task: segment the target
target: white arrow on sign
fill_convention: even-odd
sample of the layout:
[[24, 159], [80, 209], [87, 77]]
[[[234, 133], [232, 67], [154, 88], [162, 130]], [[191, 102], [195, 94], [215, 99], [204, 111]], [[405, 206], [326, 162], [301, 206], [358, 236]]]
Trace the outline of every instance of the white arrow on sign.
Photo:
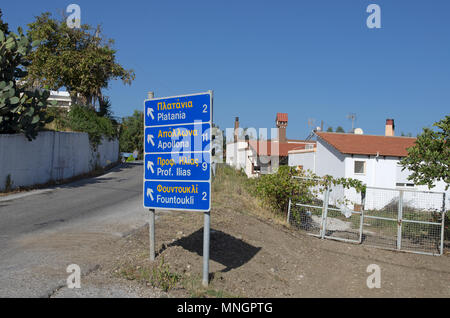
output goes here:
[[152, 119], [153, 120], [155, 119], [153, 113], [154, 112], [153, 108], [149, 107], [147, 110], [147, 116], [150, 116]]
[[154, 172], [154, 171], [153, 167], [154, 163], [150, 161], [148, 161], [147, 166], [147, 170], [151, 170], [152, 175]]
[[155, 146], [153, 139], [153, 135], [150, 135], [150, 133], [147, 137], [147, 143], [151, 143], [153, 147], [154, 146]]
[[153, 194], [153, 190], [151, 189], [147, 189], [147, 197], [148, 197], [153, 201], [154, 201]]

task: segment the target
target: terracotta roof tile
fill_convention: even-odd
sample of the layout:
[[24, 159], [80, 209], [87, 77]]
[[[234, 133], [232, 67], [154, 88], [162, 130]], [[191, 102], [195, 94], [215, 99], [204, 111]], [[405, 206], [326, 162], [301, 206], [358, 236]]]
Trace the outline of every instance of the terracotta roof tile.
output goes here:
[[415, 145], [416, 138], [379, 136], [332, 133], [319, 132], [315, 134], [327, 143], [335, 148], [340, 152], [344, 154], [374, 155], [400, 157], [406, 157], [408, 154], [407, 149]]
[[272, 156], [276, 155], [282, 157], [288, 156], [288, 152], [292, 150], [300, 150], [306, 148], [306, 142], [275, 142], [263, 140], [259, 141], [253, 140], [249, 140], [249, 146], [256, 151], [258, 156]]

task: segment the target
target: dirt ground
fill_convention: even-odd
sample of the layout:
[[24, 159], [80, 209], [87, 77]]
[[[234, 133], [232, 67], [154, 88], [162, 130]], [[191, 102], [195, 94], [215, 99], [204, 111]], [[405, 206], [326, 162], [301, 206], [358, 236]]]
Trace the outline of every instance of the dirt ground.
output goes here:
[[[111, 281], [120, 281], [136, 287], [137, 293], [145, 297], [145, 287], [156, 286], [167, 289], [168, 293], [160, 292], [165, 297], [312, 297], [450, 297], [450, 259], [448, 255], [437, 257], [395, 252], [334, 241], [314, 238], [285, 225], [282, 219], [270, 219], [270, 213], [259, 206], [239, 184], [233, 184], [233, 180], [224, 179], [220, 185], [216, 186], [212, 212], [210, 264], [211, 284], [209, 289], [202, 289], [200, 285], [202, 272], [203, 214], [172, 212], [159, 212], [156, 227], [157, 261], [151, 265], [149, 261], [148, 227], [142, 228], [114, 244], [115, 261], [102, 264], [101, 271], [90, 276], [107, 275]], [[367, 285], [368, 274], [367, 267], [372, 264], [378, 265], [381, 270], [381, 289], [369, 289]], [[150, 280], [152, 270], [158, 278]]]

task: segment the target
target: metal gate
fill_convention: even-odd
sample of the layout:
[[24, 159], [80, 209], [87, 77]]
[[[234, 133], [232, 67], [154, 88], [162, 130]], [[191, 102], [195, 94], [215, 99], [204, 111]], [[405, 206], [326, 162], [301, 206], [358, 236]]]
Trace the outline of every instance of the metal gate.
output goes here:
[[345, 189], [341, 186], [332, 186], [321, 191], [312, 191], [318, 193], [313, 199], [303, 203], [296, 198], [290, 198], [288, 213], [288, 223], [299, 229], [305, 230], [308, 234], [316, 237], [361, 244], [380, 248], [431, 255], [442, 255], [444, 247], [445, 229], [446, 198], [445, 193], [399, 189], [368, 187], [365, 193], [359, 194], [353, 189]]
[[367, 187], [363, 216], [363, 243], [371, 246], [430, 255], [442, 255], [444, 246], [445, 222], [445, 203], [446, 197], [444, 193], [425, 191], [418, 191], [410, 189], [396, 189], [373, 187]]

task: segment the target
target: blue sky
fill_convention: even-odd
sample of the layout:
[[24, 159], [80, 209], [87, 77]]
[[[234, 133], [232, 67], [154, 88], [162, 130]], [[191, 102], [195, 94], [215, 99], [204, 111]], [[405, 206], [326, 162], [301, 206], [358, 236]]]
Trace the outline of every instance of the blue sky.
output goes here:
[[[358, 0], [236, 1], [232, 0], [186, 1], [60, 1], [35, 1], [9, 1], [1, 4], [5, 19], [12, 29], [26, 25], [42, 12], [48, 11], [56, 16], [70, 4], [75, 3], [81, 6], [83, 23], [94, 25], [101, 24], [106, 35], [115, 40], [118, 60], [124, 67], [135, 69], [136, 79], [132, 86], [123, 86], [121, 82], [113, 82], [106, 94], [111, 97], [115, 116], [130, 116], [136, 108], [142, 110], [147, 91], [155, 91], [157, 97], [178, 95], [215, 90], [214, 121], [222, 128], [233, 127], [234, 117], [239, 116], [243, 127], [273, 127], [277, 111], [289, 113], [288, 138], [305, 138], [308, 134], [308, 118], [316, 119], [316, 127], [323, 120], [326, 128], [342, 126], [347, 130], [351, 130], [351, 122], [345, 117], [350, 113], [357, 113], [356, 126], [362, 128], [366, 134], [384, 134], [384, 126], [386, 118], [395, 118], [398, 136], [401, 132], [415, 135], [450, 113], [450, 23], [448, 19], [450, 11], [450, 0], [426, 0]], [[366, 8], [373, 2], [381, 7], [382, 29], [368, 29]]]

